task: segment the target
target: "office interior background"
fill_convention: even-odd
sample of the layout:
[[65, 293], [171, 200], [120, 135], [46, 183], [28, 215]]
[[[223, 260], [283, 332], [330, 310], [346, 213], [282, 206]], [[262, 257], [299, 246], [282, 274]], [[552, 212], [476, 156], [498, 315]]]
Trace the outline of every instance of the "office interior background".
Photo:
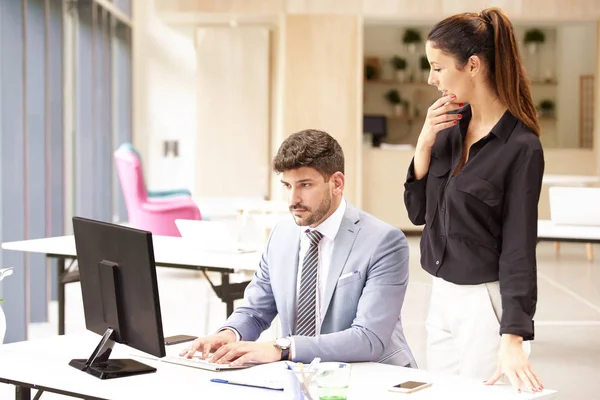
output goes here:
[[[434, 23], [449, 15], [499, 5], [512, 19], [540, 114], [547, 175], [586, 176], [600, 181], [600, 79], [600, 1], [572, 0], [484, 1], [414, 0], [0, 0], [0, 242], [70, 234], [72, 215], [126, 223], [128, 214], [112, 154], [123, 143], [131, 142], [141, 157], [146, 187], [152, 190], [189, 188], [203, 216], [210, 217], [213, 210], [246, 201], [285, 201], [277, 176], [272, 173], [270, 162], [280, 143], [291, 133], [310, 127], [327, 131], [341, 143], [346, 157], [346, 197], [354, 204], [411, 235], [411, 273], [416, 284], [427, 286], [427, 278], [418, 267], [418, 230], [408, 219], [403, 205], [403, 182], [427, 108], [440, 94], [428, 84], [421, 65], [425, 36]], [[600, 276], [598, 260], [588, 260], [583, 244], [564, 244], [557, 253], [551, 243], [539, 243], [538, 268], [541, 283], [537, 335], [533, 356], [547, 387], [560, 390], [566, 398], [594, 398], [600, 391], [597, 375], [600, 364]], [[14, 274], [1, 283], [0, 294], [7, 324], [6, 342], [28, 339], [32, 325], [49, 323], [56, 298], [56, 265], [49, 264], [44, 256], [0, 250], [0, 268], [14, 267]], [[426, 312], [426, 295], [409, 293], [408, 299], [419, 303], [407, 312], [414, 325], [411, 345], [418, 342]], [[550, 219], [549, 184], [543, 186], [538, 218]]]

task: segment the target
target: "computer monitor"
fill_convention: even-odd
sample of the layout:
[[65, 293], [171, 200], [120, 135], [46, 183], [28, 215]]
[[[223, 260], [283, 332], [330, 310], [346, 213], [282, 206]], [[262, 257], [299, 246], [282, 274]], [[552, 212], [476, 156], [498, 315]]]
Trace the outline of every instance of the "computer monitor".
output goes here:
[[372, 143], [373, 147], [380, 147], [381, 141], [387, 134], [388, 129], [387, 124], [387, 117], [384, 115], [363, 115], [363, 133], [368, 133], [372, 135]]
[[73, 225], [83, 301], [86, 329], [103, 336], [98, 345], [89, 358], [73, 360], [68, 364], [101, 379], [106, 379], [155, 372], [155, 368], [131, 359], [109, 359], [115, 342], [121, 343], [158, 357], [165, 357], [165, 348], [152, 238], [151, 232], [79, 217], [73, 217]]

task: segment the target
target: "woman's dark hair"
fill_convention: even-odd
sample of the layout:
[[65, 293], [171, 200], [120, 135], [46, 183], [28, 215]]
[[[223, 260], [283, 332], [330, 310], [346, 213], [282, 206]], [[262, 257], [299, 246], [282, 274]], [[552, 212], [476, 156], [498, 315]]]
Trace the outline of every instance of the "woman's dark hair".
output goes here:
[[281, 173], [290, 170], [297, 169], [303, 167], [310, 167], [316, 169], [327, 181], [329, 177], [338, 171], [344, 173], [344, 157], [342, 149], [338, 142], [331, 136], [325, 132], [317, 130], [308, 129], [290, 135], [281, 145], [273, 161], [273, 168], [276, 173]]
[[497, 8], [488, 8], [479, 13], [463, 13], [446, 18], [435, 25], [428, 35], [427, 40], [431, 42], [432, 46], [455, 58], [459, 69], [463, 68], [471, 56], [477, 55], [487, 63], [489, 72], [489, 80], [500, 99], [510, 112], [532, 130], [536, 135], [540, 136], [540, 128], [538, 115], [531, 96], [531, 84], [523, 66], [515, 38], [512, 24], [504, 12]]

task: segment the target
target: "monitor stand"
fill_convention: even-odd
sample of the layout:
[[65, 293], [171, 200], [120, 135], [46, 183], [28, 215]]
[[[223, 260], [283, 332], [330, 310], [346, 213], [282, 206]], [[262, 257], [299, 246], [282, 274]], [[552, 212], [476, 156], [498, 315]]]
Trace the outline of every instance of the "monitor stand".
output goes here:
[[69, 362], [70, 366], [86, 372], [100, 379], [109, 379], [129, 376], [148, 373], [156, 372], [156, 368], [131, 359], [111, 359], [109, 358], [115, 343], [114, 337], [115, 331], [109, 328], [105, 333], [91, 356], [87, 359], [74, 359]]

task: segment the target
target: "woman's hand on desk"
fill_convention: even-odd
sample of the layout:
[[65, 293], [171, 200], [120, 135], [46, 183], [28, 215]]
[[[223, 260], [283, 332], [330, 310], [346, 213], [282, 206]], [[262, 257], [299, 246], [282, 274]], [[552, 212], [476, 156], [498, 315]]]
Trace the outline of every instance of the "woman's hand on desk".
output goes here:
[[227, 364], [228, 363], [234, 366], [242, 365], [250, 362], [265, 363], [275, 362], [281, 360], [281, 350], [271, 342], [251, 342], [239, 341], [241, 342], [231, 343], [221, 347], [214, 353], [210, 360], [211, 362]]
[[538, 392], [543, 390], [543, 386], [540, 380], [534, 372], [523, 349], [521, 336], [506, 334], [502, 334], [498, 366], [492, 378], [484, 383], [488, 385], [493, 385], [502, 375], [506, 375], [512, 385], [516, 390], [520, 391], [523, 385], [528, 392]]
[[236, 336], [234, 332], [228, 329], [225, 329], [214, 335], [195, 339], [192, 343], [191, 346], [182, 351], [179, 355], [190, 358], [198, 351], [202, 352], [201, 359], [206, 359], [213, 352], [230, 343], [236, 342]]

